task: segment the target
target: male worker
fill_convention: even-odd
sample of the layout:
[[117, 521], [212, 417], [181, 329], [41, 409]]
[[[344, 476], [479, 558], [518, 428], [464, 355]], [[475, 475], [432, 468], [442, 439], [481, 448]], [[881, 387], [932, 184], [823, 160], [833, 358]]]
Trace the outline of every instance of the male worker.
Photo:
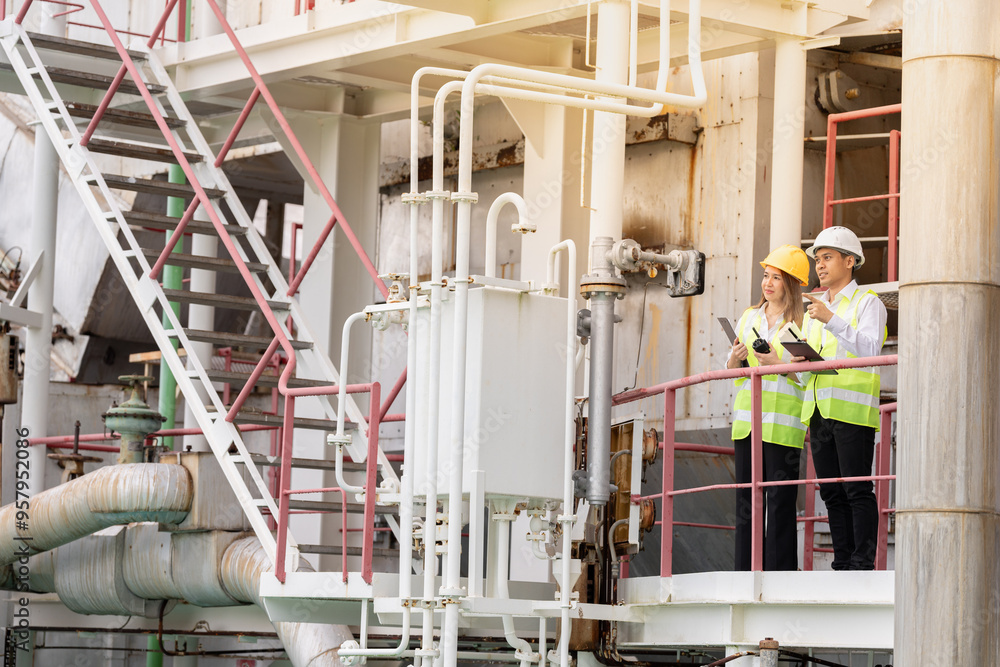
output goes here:
[[[809, 302], [802, 332], [807, 340], [825, 359], [837, 359], [878, 356], [886, 337], [886, 308], [874, 292], [859, 289], [852, 273], [865, 262], [860, 240], [846, 227], [837, 226], [822, 230], [807, 253], [813, 259], [820, 286], [827, 290], [823, 296], [805, 295]], [[807, 387], [802, 410], [802, 422], [808, 424], [815, 470], [819, 478], [856, 477], [872, 475], [875, 433], [879, 425], [880, 376], [877, 367], [839, 370], [838, 374], [814, 374], [805, 379]], [[833, 570], [870, 570], [874, 568], [878, 519], [877, 505], [872, 482], [821, 483], [820, 494], [827, 507], [834, 552]]]

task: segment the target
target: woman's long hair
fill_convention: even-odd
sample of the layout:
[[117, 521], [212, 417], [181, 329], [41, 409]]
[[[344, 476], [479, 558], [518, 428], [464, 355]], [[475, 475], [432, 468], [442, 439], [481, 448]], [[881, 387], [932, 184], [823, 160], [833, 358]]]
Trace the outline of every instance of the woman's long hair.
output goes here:
[[[783, 270], [778, 269], [780, 272], [784, 289], [784, 302], [782, 305], [782, 316], [786, 322], [794, 322], [797, 328], [801, 329], [804, 315], [804, 309], [801, 285], [800, 281]], [[759, 308], [767, 303], [763, 293], [756, 307]]]

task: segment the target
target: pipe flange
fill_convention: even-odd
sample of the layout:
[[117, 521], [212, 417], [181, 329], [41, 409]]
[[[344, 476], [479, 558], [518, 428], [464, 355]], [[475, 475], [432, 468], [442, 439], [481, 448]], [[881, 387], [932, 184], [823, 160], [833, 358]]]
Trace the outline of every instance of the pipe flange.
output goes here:
[[425, 195], [420, 193], [405, 193], [401, 195], [401, 200], [403, 203], [420, 205], [428, 202], [429, 198]]
[[451, 200], [455, 202], [476, 204], [479, 200], [478, 193], [472, 192], [453, 192], [451, 195]]
[[451, 198], [451, 192], [444, 190], [436, 191], [438, 190], [429, 190], [424, 195], [427, 200], [447, 200]]
[[589, 299], [598, 294], [613, 295], [619, 299], [624, 298], [626, 287], [626, 281], [622, 278], [611, 276], [584, 276], [580, 282], [580, 293], [585, 299]]

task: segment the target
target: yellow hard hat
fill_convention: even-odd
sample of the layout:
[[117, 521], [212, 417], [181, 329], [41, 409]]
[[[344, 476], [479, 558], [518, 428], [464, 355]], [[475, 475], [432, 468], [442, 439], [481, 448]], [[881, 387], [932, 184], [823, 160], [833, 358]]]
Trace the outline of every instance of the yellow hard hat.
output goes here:
[[784, 245], [775, 249], [760, 263], [762, 267], [771, 266], [787, 273], [799, 280], [802, 286], [807, 286], [809, 275], [809, 262], [806, 254], [801, 248], [791, 245]]

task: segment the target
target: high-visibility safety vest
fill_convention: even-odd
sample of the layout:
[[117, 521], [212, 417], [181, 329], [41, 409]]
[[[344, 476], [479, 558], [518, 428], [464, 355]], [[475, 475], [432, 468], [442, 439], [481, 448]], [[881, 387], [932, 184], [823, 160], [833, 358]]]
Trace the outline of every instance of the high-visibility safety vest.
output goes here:
[[[805, 396], [802, 407], [802, 421], [807, 425], [817, 407], [824, 418], [880, 429], [879, 412], [880, 378], [878, 367], [864, 367], [851, 369], [840, 369], [837, 374], [812, 375], [807, 382]], [[826, 359], [849, 359], [858, 357], [841, 346], [836, 336], [827, 330], [822, 322], [811, 318], [806, 314], [803, 324], [803, 334], [808, 343]], [[836, 308], [835, 314], [857, 329], [859, 308], [866, 298], [878, 298], [874, 291], [857, 289], [850, 299], [842, 298]], [[888, 334], [885, 329], [882, 340], [883, 345]]]
[[[803, 447], [806, 426], [800, 420], [804, 393], [803, 388], [785, 375], [762, 375], [762, 441], [797, 448]], [[747, 437], [751, 433], [752, 401], [751, 384], [747, 378], [737, 378], [735, 382], [738, 389], [735, 399], [732, 432], [733, 441]], [[751, 307], [742, 314], [736, 329], [739, 338], [750, 351], [755, 337], [753, 327], [759, 332], [768, 330], [766, 319], [761, 309]], [[785, 353], [776, 334], [769, 344], [783, 357]], [[746, 358], [751, 366], [759, 366], [752, 352]]]

